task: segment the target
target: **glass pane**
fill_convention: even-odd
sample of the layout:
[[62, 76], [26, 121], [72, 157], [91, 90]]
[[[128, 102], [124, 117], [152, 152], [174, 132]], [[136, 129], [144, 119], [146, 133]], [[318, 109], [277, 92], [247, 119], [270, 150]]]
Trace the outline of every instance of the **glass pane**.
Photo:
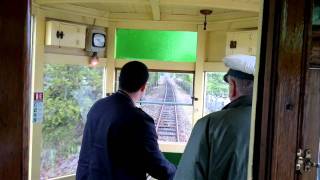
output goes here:
[[122, 29], [117, 29], [116, 38], [116, 59], [135, 59], [154, 60], [163, 61], [186, 62], [196, 62], [197, 36], [197, 32], [177, 31], [144, 30]]
[[313, 34], [317, 34], [317, 37], [319, 37], [320, 31], [320, 0], [314, 0], [313, 12], [312, 21], [312, 30], [314, 31]]
[[[145, 94], [141, 101], [139, 106], [155, 120], [159, 141], [170, 142], [186, 142], [189, 138], [191, 131], [192, 127], [193, 109], [193, 102], [191, 97], [193, 96], [193, 83], [194, 75], [191, 73], [155, 72], [149, 72], [149, 77], [147, 89]], [[120, 71], [121, 70], [117, 70], [116, 81], [116, 87], [118, 90], [118, 82]]]
[[320, 1], [318, 0], [314, 0], [313, 16], [312, 21], [313, 21], [313, 25], [315, 25], [320, 26]]
[[44, 91], [45, 115], [43, 123], [42, 136], [41, 169], [41, 179], [45, 179], [67, 175], [74, 174], [76, 170], [82, 137], [83, 130], [86, 120], [86, 116], [89, 109], [93, 104], [97, 100], [103, 96], [103, 86], [104, 68], [92, 68], [75, 65], [58, 65], [46, 64], [44, 70]]
[[147, 90], [143, 98], [142, 97], [142, 102], [157, 103], [163, 103], [161, 102], [169, 103], [173, 103], [192, 104], [193, 86], [193, 74], [189, 73], [179, 73], [157, 72], [150, 72], [150, 76], [148, 82]]
[[224, 83], [223, 77], [225, 74], [225, 72], [206, 72], [205, 75], [205, 89], [204, 106], [204, 110], [203, 114], [206, 115], [212, 112], [218, 111], [220, 110], [226, 105], [230, 102], [228, 95], [229, 92], [228, 85], [225, 81]]
[[161, 105], [157, 104], [141, 104], [141, 108], [152, 117], [155, 121], [155, 123], [159, 141], [168, 142], [187, 142], [189, 138], [191, 132], [192, 126], [192, 122], [193, 106], [172, 105], [164, 104]]
[[[193, 93], [193, 86], [194, 74], [190, 73], [180, 73], [158, 72], [149, 72], [149, 79], [147, 83], [147, 89], [145, 94], [141, 101], [143, 103], [161, 104], [166, 103], [168, 104], [173, 103], [187, 105], [192, 105], [193, 103], [192, 99]], [[116, 74], [116, 91], [118, 88], [118, 82], [120, 71], [121, 70], [117, 70]], [[172, 95], [174, 97], [168, 97]]]

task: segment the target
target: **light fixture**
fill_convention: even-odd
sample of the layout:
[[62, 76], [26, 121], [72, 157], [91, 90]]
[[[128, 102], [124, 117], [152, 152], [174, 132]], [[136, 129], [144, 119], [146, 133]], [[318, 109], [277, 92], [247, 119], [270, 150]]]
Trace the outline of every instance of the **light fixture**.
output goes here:
[[97, 54], [97, 52], [93, 52], [93, 53], [89, 60], [89, 66], [91, 67], [95, 67], [98, 63], [99, 65], [99, 58]]
[[212, 10], [207, 9], [203, 9], [199, 11], [201, 12], [200, 13], [205, 16], [204, 26], [204, 30], [206, 30], [207, 22], [207, 15], [208, 15], [212, 14]]

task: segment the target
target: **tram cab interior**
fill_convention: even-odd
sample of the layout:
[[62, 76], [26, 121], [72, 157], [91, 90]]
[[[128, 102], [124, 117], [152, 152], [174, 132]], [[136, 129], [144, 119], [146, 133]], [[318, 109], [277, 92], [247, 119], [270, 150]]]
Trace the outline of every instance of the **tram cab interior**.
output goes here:
[[[32, 25], [32, 49], [33, 77], [32, 92], [34, 96], [30, 139], [30, 160], [29, 179], [54, 179], [68, 180], [74, 179], [84, 126], [86, 119], [86, 114], [93, 103], [100, 98], [105, 97], [117, 91], [118, 87], [118, 76], [122, 66], [132, 60], [139, 60], [146, 64], [150, 71], [147, 93], [139, 103], [142, 109], [155, 119], [160, 148], [167, 158], [172, 162], [177, 165], [190, 135], [193, 126], [199, 119], [207, 114], [218, 110], [228, 103], [228, 88], [222, 79], [227, 70], [223, 63], [223, 56], [234, 54], [245, 54], [254, 56], [258, 55], [260, 31], [260, 0], [218, 0], [214, 1], [202, 0], [192, 1], [164, 0], [33, 0], [31, 9]], [[210, 10], [210, 14], [202, 14], [200, 10]]]

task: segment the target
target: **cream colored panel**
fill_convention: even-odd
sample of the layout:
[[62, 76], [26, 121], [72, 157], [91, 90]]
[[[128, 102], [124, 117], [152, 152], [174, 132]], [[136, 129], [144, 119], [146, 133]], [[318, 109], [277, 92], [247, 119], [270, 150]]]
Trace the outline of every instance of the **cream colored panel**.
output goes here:
[[[45, 26], [46, 26], [44, 14], [39, 11], [37, 12], [39, 12], [35, 17], [35, 26], [34, 33], [35, 37], [34, 42], [35, 42], [34, 49], [33, 65], [34, 71], [34, 82], [33, 93], [36, 92], [43, 92], [43, 77], [44, 57], [44, 53], [45, 31]], [[36, 180], [40, 179], [40, 170], [41, 158], [40, 156], [41, 152], [42, 130], [42, 124], [40, 123], [32, 123], [31, 130], [30, 128], [31, 133], [30, 135], [32, 139], [31, 142], [31, 149], [30, 147], [31, 155], [30, 160], [31, 166], [31, 180], [37, 179]]]
[[60, 26], [60, 31], [62, 31], [64, 35], [62, 39], [60, 39], [60, 46], [65, 47], [71, 47], [84, 49], [85, 47], [85, 42], [86, 26], [75, 25], [73, 24], [61, 23]]
[[237, 43], [237, 47], [233, 50], [233, 54], [245, 54], [250, 55], [252, 54], [251, 41], [252, 40], [251, 33], [249, 32], [238, 32], [240, 33], [235, 33], [235, 39]]
[[207, 72], [224, 72], [228, 71], [228, 69], [224, 64], [222, 61], [220, 62], [205, 62], [204, 65], [204, 71]]
[[[89, 66], [89, 61], [90, 57], [86, 56], [67, 55], [62, 54], [58, 54], [46, 53], [44, 57], [44, 62], [47, 64], [61, 64], [76, 65]], [[105, 67], [107, 62], [107, 59], [105, 58], [99, 58], [100, 63], [96, 66], [99, 67]]]
[[110, 20], [116, 21], [120, 21], [137, 20], [152, 20], [152, 18], [153, 18], [151, 13], [147, 14], [143, 13], [110, 13]]
[[137, 4], [131, 3], [118, 3], [112, 2], [110, 3], [77, 3], [77, 5], [79, 5], [83, 7], [91, 8], [103, 11], [106, 11], [118, 13], [150, 13], [151, 11], [151, 9], [149, 3], [150, 2]]
[[45, 14], [46, 18], [51, 18], [56, 19], [73, 22], [84, 24], [93, 24], [95, 21], [95, 25], [97, 26], [108, 27], [108, 19], [104, 17], [100, 17], [86, 14], [82, 12], [69, 11], [64, 9], [53, 8], [49, 7], [41, 7], [41, 12], [42, 10]]
[[115, 88], [115, 58], [114, 60], [115, 54], [114, 56], [115, 50], [115, 40], [116, 30], [115, 25], [110, 23], [111, 26], [108, 29], [107, 36], [108, 34], [107, 40], [108, 38], [107, 45], [107, 66], [106, 81], [107, 87], [107, 91], [105, 92], [110, 93], [114, 92]]
[[235, 41], [236, 40], [235, 36], [236, 36], [234, 32], [228, 32], [227, 34], [226, 41], [227, 39], [226, 43], [226, 47], [225, 45], [226, 49], [226, 54], [224, 55], [229, 55], [234, 53], [233, 50], [235, 49], [231, 48], [230, 47], [231, 41]]
[[[255, 37], [256, 35], [256, 39], [254, 43], [256, 43], [255, 48], [256, 46], [256, 60], [255, 69], [254, 86], [253, 93], [252, 108], [251, 121], [250, 136], [249, 151], [248, 166], [248, 170], [247, 179], [249, 180], [253, 180], [253, 163], [255, 135], [255, 128], [256, 118], [255, 120], [256, 114], [256, 107], [260, 105], [257, 104], [258, 93], [258, 89], [259, 83], [258, 81], [259, 77], [258, 77], [260, 69], [259, 70], [260, 64], [260, 60], [259, 58], [260, 56], [261, 42], [263, 18], [263, 13], [261, 13], [260, 14], [258, 28], [257, 33], [254, 34]], [[261, 0], [260, 9], [261, 12], [263, 11], [263, 0]], [[250, 0], [253, 1], [257, 1], [255, 0]]]
[[258, 36], [258, 31], [253, 31], [251, 34], [251, 45], [252, 51], [251, 55], [256, 55], [257, 53], [257, 46], [258, 40], [257, 42]]
[[234, 30], [253, 28], [257, 28], [258, 24], [258, 18], [256, 17], [252, 17], [254, 18], [248, 18], [248, 20], [246, 21], [236, 21], [232, 22], [231, 26], [229, 28]]
[[194, 120], [193, 124], [202, 117], [203, 107], [203, 102], [204, 82], [204, 62], [206, 54], [206, 48], [207, 32], [203, 30], [203, 26], [198, 26], [198, 36], [197, 55], [197, 59], [195, 69], [195, 75], [194, 92], [194, 96], [199, 100], [194, 102]]
[[[256, 55], [257, 37], [257, 31], [255, 30], [253, 31], [247, 31], [229, 32], [227, 33], [226, 50], [226, 55], [237, 54]], [[232, 41], [236, 42], [236, 46], [235, 48], [231, 48], [230, 46], [231, 42]]]
[[137, 29], [156, 30], [167, 30], [186, 31], [191, 31], [196, 32], [197, 30], [197, 25], [191, 24], [180, 23], [172, 22], [154, 21], [142, 22], [144, 21], [116, 21], [115, 24], [116, 27], [119, 28]]
[[138, 13], [151, 13], [152, 11], [150, 7], [150, 5], [134, 5], [135, 12]]
[[166, 152], [179, 153], [183, 153], [186, 145], [186, 143], [175, 143], [163, 142], [159, 142], [159, 147], [162, 152]]
[[[46, 33], [46, 45], [51, 45], [55, 46], [68, 47], [79, 48], [83, 49], [85, 48], [85, 44], [86, 26], [79, 25], [54, 21], [49, 21], [47, 22]], [[57, 34], [61, 34], [58, 37]]]
[[[140, 62], [143, 62], [148, 68], [149, 69], [154, 70], [173, 71], [186, 71], [191, 72], [195, 71], [195, 63], [183, 62], [168, 62], [152, 60], [147, 60], [143, 61]], [[126, 60], [116, 60], [115, 65], [116, 68], [122, 68], [122, 66], [128, 62], [130, 62]]]
[[226, 37], [227, 39], [226, 32], [224, 31], [213, 31], [208, 33], [207, 43], [206, 56], [206, 61], [211, 62], [221, 62], [226, 53]]
[[59, 46], [60, 41], [57, 37], [57, 35], [56, 35], [59, 30], [60, 32], [60, 23], [56, 21], [48, 21], [46, 24], [46, 45], [50, 45]]

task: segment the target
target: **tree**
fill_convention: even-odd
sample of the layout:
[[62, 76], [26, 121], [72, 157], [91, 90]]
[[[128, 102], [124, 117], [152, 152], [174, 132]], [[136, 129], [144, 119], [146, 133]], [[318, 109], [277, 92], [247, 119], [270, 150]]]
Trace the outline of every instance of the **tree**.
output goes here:
[[45, 112], [42, 131], [43, 137], [42, 166], [49, 168], [58, 161], [78, 153], [82, 138], [83, 128], [86, 121], [86, 115], [93, 103], [98, 99], [102, 97], [103, 72], [103, 68], [92, 68], [76, 65], [58, 65], [46, 64], [44, 71], [44, 98]]
[[223, 80], [224, 73], [220, 73], [218, 72], [216, 73], [207, 73], [207, 82], [206, 86], [207, 90], [207, 94], [213, 95], [217, 97], [227, 97], [228, 95], [228, 87], [227, 83]]

